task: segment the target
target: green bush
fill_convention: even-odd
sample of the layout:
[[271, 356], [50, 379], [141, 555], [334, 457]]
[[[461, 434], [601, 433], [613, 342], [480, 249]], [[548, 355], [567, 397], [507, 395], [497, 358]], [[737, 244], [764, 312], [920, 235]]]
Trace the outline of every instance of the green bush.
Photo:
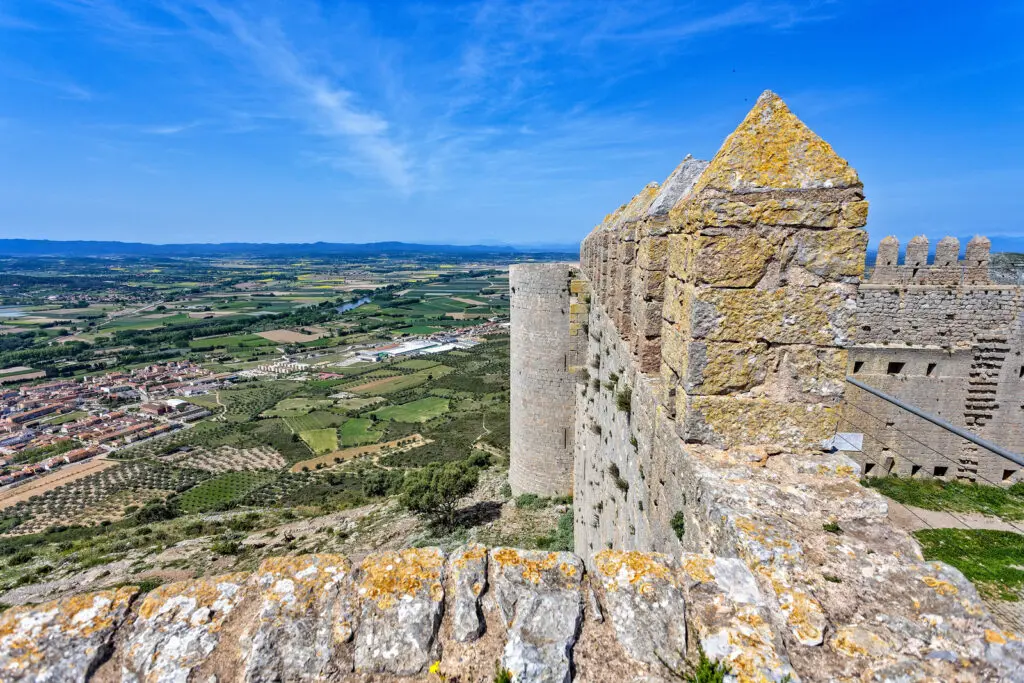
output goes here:
[[422, 469], [408, 473], [402, 487], [401, 501], [408, 509], [427, 516], [435, 523], [450, 529], [454, 524], [458, 501], [473, 490], [477, 486], [479, 479], [479, 471], [464, 461], [456, 461], [443, 464], [433, 463]]
[[670, 520], [670, 525], [679, 540], [682, 541], [685, 533], [685, 514], [681, 511], [677, 511]]

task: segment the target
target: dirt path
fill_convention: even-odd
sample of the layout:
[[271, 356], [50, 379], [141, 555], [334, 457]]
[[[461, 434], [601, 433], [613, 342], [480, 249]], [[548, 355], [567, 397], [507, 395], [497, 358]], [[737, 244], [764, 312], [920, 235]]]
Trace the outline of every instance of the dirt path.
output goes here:
[[1016, 532], [1020, 533], [1024, 532], [1024, 522], [1007, 522], [997, 517], [984, 515], [979, 513], [952, 513], [925, 509], [902, 504], [888, 499], [889, 510], [888, 517], [897, 526], [907, 531], [914, 531], [927, 528], [986, 529]]
[[0, 509], [5, 509], [36, 495], [40, 495], [61, 486], [120, 464], [102, 456], [98, 456], [90, 460], [67, 465], [47, 474], [35, 478], [21, 485], [0, 491]]

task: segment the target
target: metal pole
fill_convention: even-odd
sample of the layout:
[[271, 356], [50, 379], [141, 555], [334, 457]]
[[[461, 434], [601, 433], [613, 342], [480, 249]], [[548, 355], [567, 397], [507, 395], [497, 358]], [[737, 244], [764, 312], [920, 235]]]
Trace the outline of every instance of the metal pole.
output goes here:
[[911, 413], [984, 448], [1004, 458], [1024, 467], [1024, 456], [1007, 450], [949, 422], [904, 402], [897, 398], [868, 385], [848, 375], [846, 381], [861, 389], [866, 391]]

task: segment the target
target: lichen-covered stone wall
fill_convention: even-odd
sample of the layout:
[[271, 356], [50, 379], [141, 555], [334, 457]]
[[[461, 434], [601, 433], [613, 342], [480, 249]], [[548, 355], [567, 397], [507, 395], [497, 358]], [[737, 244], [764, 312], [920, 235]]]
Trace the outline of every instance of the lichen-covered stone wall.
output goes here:
[[[467, 545], [448, 553], [434, 547], [378, 553], [356, 564], [341, 556], [324, 554], [268, 558], [257, 570], [167, 584], [141, 596], [134, 586], [85, 594], [63, 601], [12, 608], [0, 615], [0, 681], [45, 681], [250, 683], [272, 681], [493, 681], [496, 665], [509, 671], [516, 683], [672, 681], [699, 650], [728, 665], [738, 683], [856, 680], [894, 681], [913, 680], [972, 681], [1023, 680], [1019, 637], [994, 627], [971, 584], [949, 567], [898, 556], [899, 538], [886, 554], [865, 555], [861, 530], [852, 526], [850, 538], [823, 539], [827, 571], [841, 571], [848, 557], [859, 557], [858, 574], [850, 574], [850, 584], [810, 584], [811, 578], [796, 572], [803, 554], [753, 566], [750, 557], [606, 550], [595, 554], [588, 570], [574, 554]], [[762, 558], [787, 546], [752, 519], [732, 531]], [[814, 605], [835, 609], [828, 622], [815, 618]], [[890, 602], [886, 613], [872, 612], [882, 600]], [[813, 586], [819, 593], [813, 598], [803, 592]]]
[[661, 404], [674, 415], [677, 432], [684, 441], [726, 447], [749, 443], [790, 449], [813, 448], [834, 432], [847, 360], [845, 349], [853, 336], [857, 284], [864, 270], [867, 205], [857, 173], [788, 110], [779, 97], [766, 92], [710, 163], [687, 158], [663, 185], [649, 184], [632, 201], [607, 217], [584, 241], [580, 257], [597, 299], [628, 347], [640, 372], [661, 374]]

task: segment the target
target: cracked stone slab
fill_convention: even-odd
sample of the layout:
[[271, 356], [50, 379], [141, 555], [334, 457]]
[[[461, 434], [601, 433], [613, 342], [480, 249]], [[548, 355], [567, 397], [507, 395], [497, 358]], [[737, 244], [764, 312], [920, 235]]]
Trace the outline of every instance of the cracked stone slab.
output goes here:
[[632, 551], [605, 550], [596, 554], [593, 561], [596, 579], [602, 590], [603, 603], [619, 643], [631, 658], [655, 667], [665, 664], [678, 671], [684, 665], [686, 652], [686, 607], [684, 595], [676, 579], [676, 564], [672, 558], [663, 554]]
[[132, 599], [138, 591], [134, 586], [85, 594], [46, 603], [12, 608], [0, 615], [0, 680], [13, 682], [36, 681], [85, 682], [88, 676], [109, 654], [115, 631], [125, 619]]
[[510, 548], [496, 548], [491, 551], [490, 564], [495, 597], [501, 617], [508, 631], [508, 639], [501, 658], [502, 666], [509, 670], [517, 683], [570, 683], [572, 668], [572, 651], [578, 637], [583, 615], [582, 577], [583, 565], [580, 559], [569, 552], [522, 551]]
[[123, 660], [122, 680], [126, 683], [186, 683], [190, 679], [192, 670], [205, 662], [220, 642], [224, 623], [243, 598], [249, 573], [237, 573], [169, 584], [157, 588], [146, 596], [141, 605], [136, 619], [130, 627]]
[[455, 549], [449, 560], [449, 570], [454, 587], [453, 604], [453, 638], [459, 642], [468, 642], [476, 640], [483, 634], [485, 625], [481, 614], [480, 597], [487, 588], [487, 548], [480, 544], [472, 544]]
[[439, 548], [413, 548], [370, 555], [360, 564], [358, 589], [361, 617], [355, 640], [355, 670], [361, 673], [387, 673], [403, 676], [411, 676], [421, 673], [437, 658], [438, 648], [437, 636], [442, 616], [444, 596], [443, 579], [445, 555]]
[[800, 680], [787, 659], [782, 640], [771, 624], [766, 604], [752, 573], [741, 560], [685, 552], [680, 558], [681, 576], [686, 589], [691, 627], [695, 630], [699, 643], [709, 658], [728, 663], [737, 682], [781, 682], [787, 678], [794, 683]]
[[248, 683], [258, 683], [269, 679], [287, 681], [317, 681], [351, 669], [351, 659], [343, 665], [337, 649], [352, 639], [355, 614], [350, 582], [352, 566], [347, 559], [339, 555], [313, 554], [295, 557], [275, 557], [265, 560], [252, 578], [258, 594], [258, 614], [241, 640], [244, 668], [243, 679]]

